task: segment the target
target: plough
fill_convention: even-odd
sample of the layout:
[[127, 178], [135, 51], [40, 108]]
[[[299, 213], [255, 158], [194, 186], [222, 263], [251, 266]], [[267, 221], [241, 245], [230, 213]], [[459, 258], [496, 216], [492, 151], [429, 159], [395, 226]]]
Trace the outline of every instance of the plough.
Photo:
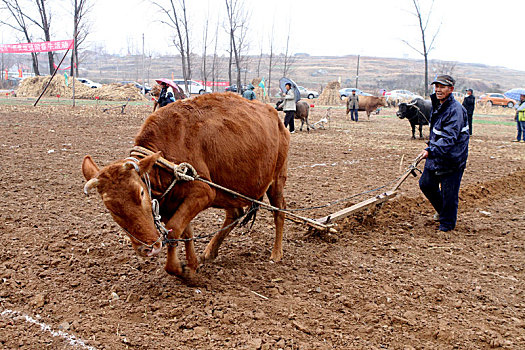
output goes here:
[[104, 108], [102, 111], [102, 112], [106, 112], [112, 109], [116, 109], [121, 108], [121, 114], [122, 114], [126, 113], [124, 111], [130, 100], [130, 98], [128, 98], [125, 104], [116, 106], [108, 107]]
[[370, 207], [384, 202], [396, 196], [398, 188], [399, 188], [409, 175], [417, 176], [415, 172], [421, 159], [419, 155], [414, 161], [399, 178], [393, 187], [389, 190], [373, 197], [341, 210], [329, 215], [316, 219], [315, 222], [320, 226], [324, 226], [328, 229], [334, 230], [333, 227], [333, 222], [344, 218]]

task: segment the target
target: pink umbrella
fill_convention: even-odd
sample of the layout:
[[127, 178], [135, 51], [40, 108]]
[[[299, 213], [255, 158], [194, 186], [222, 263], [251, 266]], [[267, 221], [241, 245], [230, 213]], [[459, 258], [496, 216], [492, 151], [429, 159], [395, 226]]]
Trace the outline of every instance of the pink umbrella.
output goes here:
[[164, 83], [170, 86], [174, 89], [178, 90], [180, 89], [178, 85], [171, 80], [163, 78], [159, 79], [154, 80], [159, 84]]
[[164, 83], [173, 88], [174, 96], [177, 100], [186, 98], [186, 96], [183, 89], [179, 87], [176, 83], [171, 80], [163, 78], [159, 79], [154, 80], [160, 85], [162, 83]]

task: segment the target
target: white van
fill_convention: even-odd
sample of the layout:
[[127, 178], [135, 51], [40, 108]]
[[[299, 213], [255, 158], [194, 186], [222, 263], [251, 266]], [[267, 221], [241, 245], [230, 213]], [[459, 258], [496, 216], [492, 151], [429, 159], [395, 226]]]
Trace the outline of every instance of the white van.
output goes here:
[[[194, 94], [199, 94], [210, 93], [213, 91], [208, 87], [206, 87], [200, 83], [197, 82], [193, 80], [188, 80], [188, 86], [190, 94], [186, 91], [185, 91], [186, 95]], [[177, 79], [173, 80], [181, 89], [185, 90], [185, 89], [184, 79]]]

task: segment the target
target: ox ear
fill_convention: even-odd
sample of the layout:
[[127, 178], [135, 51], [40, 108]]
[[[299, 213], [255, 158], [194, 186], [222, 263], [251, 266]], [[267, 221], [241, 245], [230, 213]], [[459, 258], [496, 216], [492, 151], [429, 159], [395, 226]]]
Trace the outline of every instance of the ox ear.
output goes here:
[[161, 151], [146, 157], [139, 161], [139, 165], [140, 173], [139, 171], [140, 176], [142, 176], [150, 171], [161, 155]]
[[90, 155], [86, 155], [83, 160], [82, 167], [82, 172], [85, 179], [89, 181], [90, 180], [95, 177], [98, 172], [99, 172], [99, 168], [95, 163], [91, 157]]

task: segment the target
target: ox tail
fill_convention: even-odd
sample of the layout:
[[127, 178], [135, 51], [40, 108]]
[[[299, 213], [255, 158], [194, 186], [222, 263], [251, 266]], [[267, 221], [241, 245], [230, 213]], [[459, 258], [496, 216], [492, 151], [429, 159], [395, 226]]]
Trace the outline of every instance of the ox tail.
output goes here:
[[[251, 219], [251, 223], [249, 229], [251, 230], [255, 221], [257, 213], [260, 208], [260, 205], [256, 203], [252, 203], [250, 207], [245, 213], [244, 215], [245, 215], [244, 219], [240, 222], [240, 227], [246, 226], [250, 221]], [[258, 200], [262, 202], [262, 198]]]

